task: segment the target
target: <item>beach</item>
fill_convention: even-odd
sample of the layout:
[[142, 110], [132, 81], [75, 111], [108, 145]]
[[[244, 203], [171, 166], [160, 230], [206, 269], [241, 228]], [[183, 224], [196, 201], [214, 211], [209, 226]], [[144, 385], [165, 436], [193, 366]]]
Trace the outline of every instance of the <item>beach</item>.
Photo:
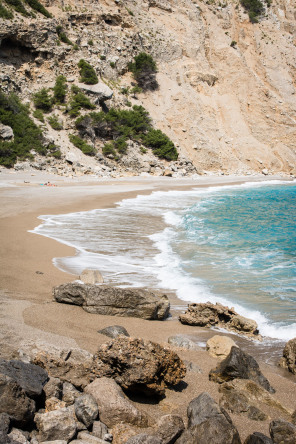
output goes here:
[[[75, 256], [75, 249], [48, 238], [29, 232], [40, 224], [39, 216], [46, 214], [59, 214], [103, 208], [109, 208], [122, 199], [135, 197], [139, 194], [148, 194], [157, 190], [181, 190], [201, 186], [242, 183], [247, 180], [254, 181], [254, 177], [243, 178], [235, 177], [203, 177], [199, 179], [143, 178], [136, 177], [102, 181], [98, 181], [94, 178], [66, 179], [55, 176], [44, 176], [42, 172], [34, 172], [34, 176], [23, 172], [11, 174], [3, 170], [0, 174], [0, 207], [1, 265], [0, 270], [1, 294], [1, 356], [7, 358], [19, 355], [19, 350], [25, 350], [28, 344], [36, 343], [67, 348], [80, 347], [94, 354], [100, 344], [106, 342], [106, 337], [96, 332], [102, 328], [117, 324], [124, 326], [131, 336], [154, 341], [166, 346], [168, 337], [179, 334], [195, 337], [203, 344], [198, 351], [177, 350], [181, 358], [193, 362], [201, 368], [202, 373], [189, 372], [184, 379], [186, 384], [179, 391], [167, 390], [167, 396], [157, 405], [142, 404], [135, 401], [140, 408], [147, 411], [152, 417], [168, 413], [177, 413], [185, 417], [187, 405], [192, 399], [203, 391], [208, 391], [215, 400], [219, 401], [218, 385], [208, 380], [208, 372], [217, 365], [217, 359], [210, 356], [204, 349], [204, 344], [208, 338], [218, 333], [211, 330], [201, 329], [180, 324], [172, 309], [173, 318], [166, 321], [147, 321], [135, 318], [117, 318], [86, 313], [79, 307], [53, 302], [52, 287], [64, 283], [73, 281], [78, 277], [61, 271], [52, 263], [54, 257]], [[292, 411], [295, 410], [296, 389], [294, 376], [271, 363], [269, 365], [261, 359], [255, 345], [248, 340], [242, 340], [231, 335], [243, 348], [246, 344], [248, 353], [253, 354], [258, 360], [262, 371], [276, 389], [276, 398]], [[257, 431], [268, 434], [269, 420], [261, 421], [253, 421], [241, 415], [230, 415], [239, 430], [242, 441], [250, 433]], [[169, 296], [172, 307], [183, 304], [186, 309], [186, 301], [180, 301], [171, 293]], [[265, 412], [273, 419], [280, 417], [279, 413], [269, 406]], [[54, 186], [40, 185], [49, 182]], [[264, 180], [260, 177], [255, 179]]]

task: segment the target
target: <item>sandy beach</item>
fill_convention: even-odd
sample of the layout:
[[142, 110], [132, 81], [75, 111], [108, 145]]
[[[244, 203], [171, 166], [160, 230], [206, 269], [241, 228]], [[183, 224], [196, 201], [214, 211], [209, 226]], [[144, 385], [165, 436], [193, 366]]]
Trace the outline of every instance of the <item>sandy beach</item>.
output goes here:
[[[25, 349], [28, 344], [46, 344], [64, 347], [81, 347], [93, 353], [101, 343], [106, 342], [106, 337], [97, 333], [98, 329], [117, 324], [124, 326], [132, 336], [146, 338], [166, 345], [169, 336], [179, 334], [191, 336], [203, 343], [217, 332], [183, 325], [179, 323], [173, 309], [173, 319], [165, 321], [146, 321], [134, 318], [118, 318], [88, 314], [79, 307], [54, 303], [51, 292], [53, 286], [72, 281], [78, 277], [59, 271], [52, 263], [52, 258], [74, 255], [76, 251], [51, 239], [28, 232], [39, 225], [38, 215], [47, 214], [57, 214], [89, 210], [97, 208], [108, 208], [124, 198], [137, 196], [142, 193], [150, 193], [154, 190], [182, 189], [221, 184], [232, 184], [257, 179], [253, 177], [244, 178], [232, 177], [203, 177], [199, 179], [143, 178], [136, 177], [102, 181], [98, 182], [95, 178], [67, 179], [45, 175], [40, 172], [11, 174], [6, 171], [0, 171], [0, 225], [1, 249], [0, 286], [1, 308], [0, 319], [1, 357], [19, 356], [19, 350]], [[152, 416], [168, 413], [178, 413], [185, 417], [187, 405], [192, 399], [203, 391], [207, 391], [218, 401], [220, 396], [218, 392], [218, 385], [208, 380], [209, 370], [217, 365], [217, 359], [213, 358], [202, 348], [197, 351], [178, 350], [179, 357], [196, 363], [203, 372], [199, 374], [191, 372], [186, 375], [184, 387], [178, 391], [167, 390], [167, 396], [157, 405], [137, 404]], [[276, 389], [276, 398], [292, 412], [296, 407], [295, 403], [296, 395], [295, 377], [271, 363], [260, 361], [262, 371]], [[253, 421], [242, 415], [230, 415], [238, 428], [243, 442], [248, 434], [257, 431], [267, 434], [270, 420], [262, 421]], [[248, 340], [241, 340], [231, 335], [242, 347], [246, 346], [248, 353], [254, 348], [254, 354], [258, 360], [258, 350]], [[265, 411], [272, 420], [279, 417], [289, 420], [287, 416], [265, 406]], [[185, 301], [178, 301], [176, 297], [170, 296], [172, 306], [177, 305], [186, 305]], [[57, 186], [43, 186], [48, 181]]]

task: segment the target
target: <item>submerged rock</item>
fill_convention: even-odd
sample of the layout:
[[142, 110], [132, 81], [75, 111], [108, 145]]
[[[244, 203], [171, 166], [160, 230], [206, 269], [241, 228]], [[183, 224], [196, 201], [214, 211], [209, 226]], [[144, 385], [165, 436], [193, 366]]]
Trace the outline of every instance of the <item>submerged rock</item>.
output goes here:
[[57, 302], [72, 304], [81, 306], [86, 312], [105, 315], [135, 317], [151, 320], [160, 320], [164, 319], [168, 316], [170, 305], [167, 296], [164, 295], [160, 297], [150, 292], [143, 289], [125, 288], [121, 288], [104, 285], [99, 286], [79, 284], [74, 282], [58, 286], [53, 288], [53, 293], [54, 297]]
[[286, 344], [283, 351], [283, 356], [280, 361], [279, 364], [281, 366], [288, 369], [291, 373], [296, 374], [296, 338], [292, 338], [294, 339], [289, 340]]
[[95, 270], [85, 269], [78, 278], [85, 284], [94, 284], [103, 283], [104, 281], [102, 274], [98, 271], [100, 270]]
[[203, 327], [220, 326], [244, 335], [256, 338], [260, 338], [258, 335], [258, 327], [256, 322], [250, 319], [244, 317], [237, 314], [233, 308], [229, 309], [229, 308], [218, 303], [214, 304], [208, 302], [206, 303], [197, 303], [189, 304], [186, 312], [178, 317], [181, 323], [190, 325]]

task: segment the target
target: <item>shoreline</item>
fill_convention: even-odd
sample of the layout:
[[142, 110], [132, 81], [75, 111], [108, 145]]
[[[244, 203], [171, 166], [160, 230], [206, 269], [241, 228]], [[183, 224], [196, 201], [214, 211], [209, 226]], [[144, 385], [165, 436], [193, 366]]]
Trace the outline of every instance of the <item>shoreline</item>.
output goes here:
[[[19, 174], [17, 185], [11, 184], [0, 188], [0, 234], [2, 250], [0, 273], [0, 298], [1, 302], [0, 325], [1, 357], [8, 358], [26, 355], [26, 348], [34, 346], [50, 346], [68, 348], [79, 347], [94, 353], [99, 345], [109, 340], [96, 331], [108, 326], [118, 324], [126, 328], [131, 336], [151, 340], [167, 346], [168, 337], [177, 334], [198, 338], [204, 343], [208, 338], [217, 334], [230, 336], [236, 341], [234, 335], [216, 330], [210, 330], [183, 325], [175, 318], [165, 321], [146, 321], [136, 318], [124, 318], [96, 315], [87, 313], [79, 307], [53, 302], [51, 292], [53, 286], [72, 281], [76, 277], [59, 270], [53, 265], [52, 258], [75, 254], [75, 249], [52, 239], [28, 232], [38, 225], [40, 214], [57, 214], [89, 210], [97, 208], [109, 208], [122, 199], [162, 189], [191, 189], [197, 187], [199, 182], [188, 179], [180, 180], [170, 179], [156, 180], [136, 178], [94, 183], [80, 182], [60, 184], [56, 187], [42, 187], [38, 185], [39, 177], [34, 176], [34, 183], [23, 184], [24, 176]], [[208, 391], [218, 402], [219, 396], [217, 384], [208, 380], [209, 370], [217, 365], [217, 360], [209, 355], [203, 347], [196, 351], [180, 349], [176, 350], [181, 358], [197, 364], [202, 370], [202, 374], [188, 373], [185, 380], [188, 387], [181, 392], [168, 390], [166, 398], [156, 406], [138, 404], [152, 415], [175, 413], [185, 416], [188, 402], [203, 391]], [[277, 390], [277, 399], [293, 410], [296, 393], [295, 378], [286, 371], [260, 359], [260, 368]], [[259, 422], [251, 420], [239, 415], [231, 415], [243, 439], [254, 430], [268, 434], [268, 421]], [[240, 178], [208, 178], [201, 180], [201, 186], [227, 184], [236, 184], [248, 181], [255, 181], [254, 177]], [[250, 349], [245, 350], [256, 357], [256, 346], [249, 341]], [[172, 297], [173, 304], [180, 305], [180, 300]]]

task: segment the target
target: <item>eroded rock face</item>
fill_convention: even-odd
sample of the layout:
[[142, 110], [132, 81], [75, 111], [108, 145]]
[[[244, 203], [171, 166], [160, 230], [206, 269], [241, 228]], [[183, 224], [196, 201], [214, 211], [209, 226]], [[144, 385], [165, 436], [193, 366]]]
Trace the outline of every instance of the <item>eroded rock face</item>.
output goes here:
[[296, 440], [296, 426], [291, 423], [287, 421], [282, 420], [278, 419], [280, 420], [275, 420], [270, 423], [270, 428], [269, 426], [270, 434], [270, 435], [274, 444], [295, 444]]
[[179, 320], [184, 324], [203, 327], [209, 327], [217, 325], [247, 336], [258, 338], [258, 327], [256, 322], [250, 319], [238, 315], [233, 308], [229, 309], [229, 308], [218, 303], [213, 304], [209, 303], [196, 303], [188, 305], [188, 308], [185, 314], [180, 315]]
[[100, 419], [106, 426], [111, 428], [121, 422], [144, 427], [147, 426], [147, 419], [127, 398], [118, 384], [112, 379], [103, 377], [95, 380], [85, 388], [85, 392], [93, 396], [98, 405]]
[[281, 366], [288, 369], [291, 373], [296, 374], [296, 338], [292, 338], [294, 339], [289, 340], [286, 344], [283, 351], [283, 359], [282, 357], [279, 363], [280, 365]]
[[209, 379], [215, 382], [221, 383], [232, 380], [237, 378], [242, 379], [250, 379], [258, 384], [264, 388], [271, 393], [273, 393], [276, 391], [271, 387], [269, 382], [261, 372], [258, 364], [256, 360], [251, 356], [244, 352], [238, 347], [232, 347], [230, 353], [216, 368], [211, 370], [209, 375]]
[[148, 291], [141, 289], [133, 289], [113, 287], [104, 285], [99, 286], [93, 285], [86, 285], [75, 283], [67, 283], [54, 288], [53, 293], [54, 297], [57, 302], [73, 304], [81, 306], [86, 312], [106, 315], [136, 317], [151, 320], [160, 320], [165, 319], [168, 315], [170, 305], [166, 296], [159, 297]]
[[148, 395], [163, 395], [166, 387], [173, 386], [179, 383], [186, 374], [186, 367], [177, 354], [165, 348], [154, 342], [120, 336], [112, 341], [102, 345], [95, 356], [96, 364], [96, 373], [98, 377], [106, 376], [115, 380], [124, 389], [131, 392], [142, 393]]

